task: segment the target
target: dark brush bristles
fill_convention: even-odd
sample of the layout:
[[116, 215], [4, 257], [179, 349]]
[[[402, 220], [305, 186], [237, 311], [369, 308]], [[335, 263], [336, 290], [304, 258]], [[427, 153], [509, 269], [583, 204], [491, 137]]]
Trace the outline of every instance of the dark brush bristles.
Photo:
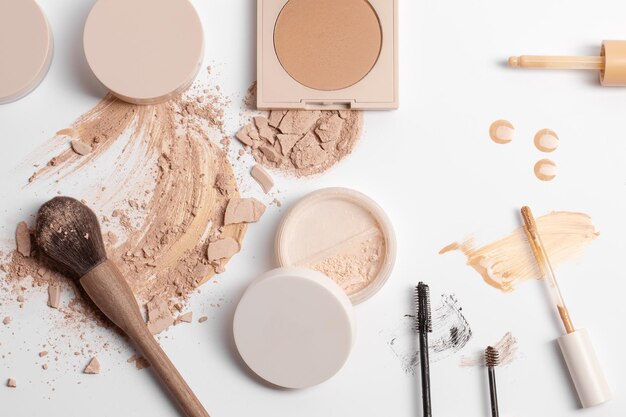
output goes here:
[[415, 319], [415, 323], [416, 331], [421, 332], [432, 332], [432, 322], [429, 290], [429, 286], [421, 282], [415, 287], [415, 293], [414, 295], [416, 308]]
[[98, 220], [94, 212], [78, 200], [68, 197], [56, 197], [43, 205], [39, 210], [37, 216], [35, 239], [38, 247], [54, 264], [58, 269], [73, 278], [79, 279], [96, 266], [103, 262], [107, 257]]
[[489, 368], [497, 367], [500, 363], [500, 357], [499, 353], [497, 349], [491, 346], [488, 346], [485, 350], [484, 355], [485, 361], [485, 365]]

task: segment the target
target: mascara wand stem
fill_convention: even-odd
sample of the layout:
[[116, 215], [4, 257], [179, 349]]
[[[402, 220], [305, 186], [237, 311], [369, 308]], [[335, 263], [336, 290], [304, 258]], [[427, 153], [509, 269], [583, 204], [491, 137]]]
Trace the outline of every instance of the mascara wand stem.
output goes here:
[[419, 338], [420, 360], [422, 398], [423, 412], [423, 417], [431, 417], [432, 413], [431, 405], [430, 384], [429, 354], [428, 347], [428, 333], [424, 331], [419, 331]]
[[492, 417], [499, 417], [499, 412], [497, 394], [496, 382], [495, 371], [494, 367], [488, 367], [489, 385], [490, 395], [491, 413]]

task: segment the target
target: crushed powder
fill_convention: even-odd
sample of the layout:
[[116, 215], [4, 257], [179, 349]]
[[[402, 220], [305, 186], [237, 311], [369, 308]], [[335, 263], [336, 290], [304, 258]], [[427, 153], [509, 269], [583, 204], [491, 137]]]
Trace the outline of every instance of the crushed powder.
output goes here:
[[322, 173], [352, 152], [362, 132], [363, 116], [361, 111], [337, 111], [273, 110], [266, 114], [254, 117], [254, 122], [246, 123], [235, 136], [252, 154], [257, 162], [267, 167], [289, 173], [300, 177]]

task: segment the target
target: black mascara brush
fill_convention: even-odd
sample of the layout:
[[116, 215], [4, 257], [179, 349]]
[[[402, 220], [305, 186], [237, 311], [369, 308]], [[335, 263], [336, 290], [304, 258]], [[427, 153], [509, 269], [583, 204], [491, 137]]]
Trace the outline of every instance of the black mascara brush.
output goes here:
[[498, 350], [491, 346], [488, 346], [485, 351], [484, 355], [485, 361], [485, 365], [488, 369], [489, 383], [490, 396], [491, 408], [491, 413], [492, 417], [498, 417], [499, 415], [495, 372], [495, 368], [500, 364], [500, 359]]
[[419, 336], [419, 346], [420, 358], [423, 413], [423, 417], [431, 417], [432, 413], [431, 407], [430, 386], [429, 354], [428, 347], [428, 333], [432, 331], [432, 323], [430, 303], [429, 289], [428, 285], [420, 282], [415, 289], [415, 302], [417, 310], [415, 316], [416, 321], [415, 326]]

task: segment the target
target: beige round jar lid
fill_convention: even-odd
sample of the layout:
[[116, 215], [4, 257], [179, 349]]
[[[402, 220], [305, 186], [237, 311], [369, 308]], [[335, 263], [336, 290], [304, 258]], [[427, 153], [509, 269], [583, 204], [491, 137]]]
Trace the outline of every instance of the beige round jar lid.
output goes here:
[[52, 61], [53, 43], [51, 31], [46, 18], [39, 6], [34, 0], [0, 0], [0, 104], [11, 102], [23, 97], [36, 88], [46, 75]]
[[355, 338], [356, 328], [353, 308], [347, 296], [333, 281], [319, 272], [301, 268], [279, 268], [261, 275], [245, 291], [236, 309], [233, 324], [234, 340], [240, 355], [252, 371], [270, 383], [287, 388], [304, 388], [316, 385], [330, 378], [340, 370], [348, 358]]
[[114, 94], [121, 99], [136, 104], [154, 104], [168, 100], [188, 88], [197, 74], [202, 63], [204, 45], [202, 25], [194, 6], [187, 0], [98, 0], [92, 9], [86, 21], [84, 33], [84, 47], [87, 60], [96, 77]]
[[358, 304], [368, 299], [380, 290], [391, 274], [395, 261], [397, 251], [395, 234], [389, 218], [378, 204], [360, 192], [345, 188], [325, 188], [309, 194], [294, 205], [283, 219], [277, 233], [275, 246], [277, 262], [281, 266], [296, 266], [316, 270], [331, 278], [349, 297], [353, 304]]

